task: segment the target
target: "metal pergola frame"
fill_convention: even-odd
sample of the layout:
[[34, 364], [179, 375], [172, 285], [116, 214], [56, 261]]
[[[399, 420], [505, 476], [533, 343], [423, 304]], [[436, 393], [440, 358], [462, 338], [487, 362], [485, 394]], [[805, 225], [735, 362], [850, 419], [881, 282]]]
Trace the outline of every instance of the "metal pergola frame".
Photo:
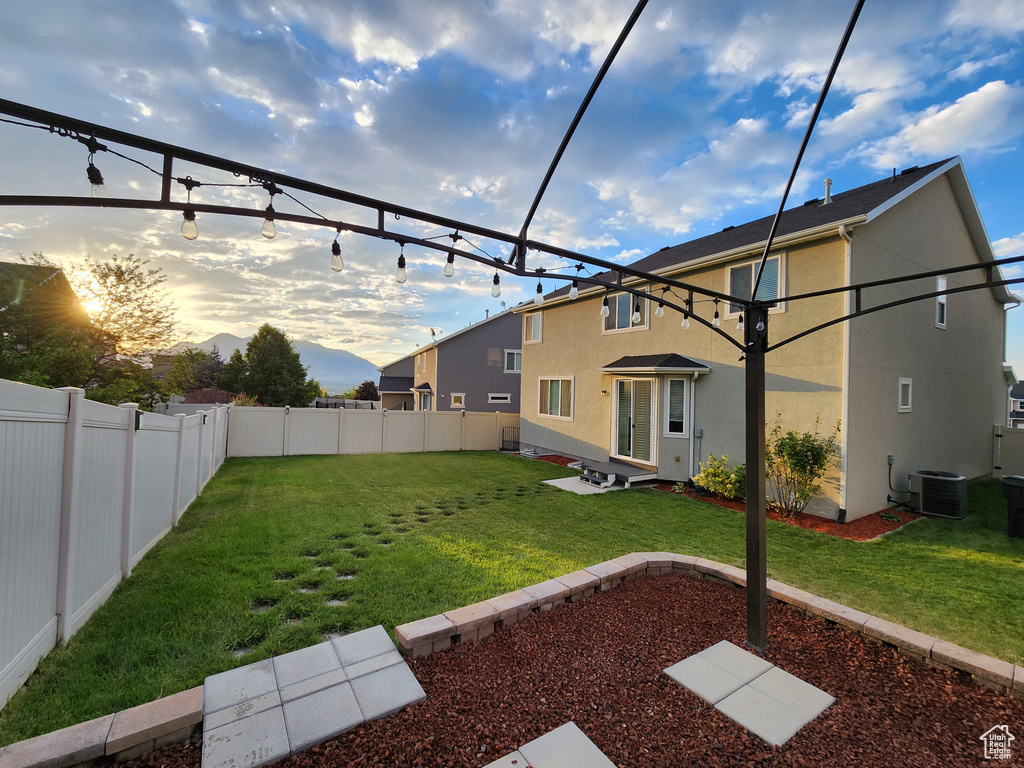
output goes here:
[[[273, 195], [288, 189], [375, 212], [376, 228], [321, 216], [273, 211], [273, 219], [345, 231], [459, 256], [512, 275], [574, 281], [607, 292], [612, 290], [655, 301], [692, 319], [742, 351], [745, 362], [745, 407], [746, 465], [760, 470], [747, 473], [746, 540], [747, 645], [760, 652], [767, 646], [767, 581], [765, 535], [765, 353], [831, 326], [886, 309], [947, 294], [1024, 283], [1024, 278], [1002, 279], [996, 267], [1024, 262], [1021, 256], [785, 297], [786, 303], [852, 292], [854, 311], [827, 321], [774, 344], [768, 345], [769, 302], [738, 297], [528, 238], [528, 228], [561, 156], [615, 56], [648, 1], [640, 0], [612, 49], [566, 133], [518, 234], [511, 234], [230, 160], [0, 98], [0, 113], [15, 118], [4, 122], [43, 130], [79, 141], [93, 153], [109, 150], [104, 142], [159, 155], [162, 170], [150, 169], [160, 177], [160, 193], [157, 199], [38, 195], [0, 195], [0, 206], [87, 207], [194, 212], [266, 219], [267, 209], [191, 202], [171, 199], [175, 183], [190, 191], [205, 183], [173, 175], [176, 161], [244, 177]], [[986, 271], [984, 282], [916, 295], [875, 306], [863, 307], [863, 294], [867, 289], [976, 270]], [[794, 177], [864, 2], [857, 1], [810, 120], [764, 249], [750, 296], [756, 296], [762, 268], [770, 252]], [[743, 307], [744, 330], [742, 342], [694, 312], [694, 295], [705, 301], [727, 302]], [[390, 216], [396, 221], [409, 220], [450, 230], [451, 245], [386, 226]], [[511, 246], [508, 260], [457, 247], [463, 232]], [[562, 274], [539, 267], [530, 271], [526, 256], [531, 250], [575, 263], [575, 274]], [[580, 276], [584, 264], [606, 270], [606, 274]], [[622, 284], [624, 276], [649, 282], [649, 287]], [[681, 304], [665, 299], [676, 290], [687, 293]]]

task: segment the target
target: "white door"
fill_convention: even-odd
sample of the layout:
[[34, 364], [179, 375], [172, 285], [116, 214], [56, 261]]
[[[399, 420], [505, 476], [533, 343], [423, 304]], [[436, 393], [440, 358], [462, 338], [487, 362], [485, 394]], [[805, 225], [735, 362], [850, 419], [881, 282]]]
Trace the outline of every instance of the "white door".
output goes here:
[[654, 424], [653, 381], [649, 379], [618, 379], [615, 384], [616, 400], [614, 414], [614, 436], [613, 455], [647, 463], [652, 462]]

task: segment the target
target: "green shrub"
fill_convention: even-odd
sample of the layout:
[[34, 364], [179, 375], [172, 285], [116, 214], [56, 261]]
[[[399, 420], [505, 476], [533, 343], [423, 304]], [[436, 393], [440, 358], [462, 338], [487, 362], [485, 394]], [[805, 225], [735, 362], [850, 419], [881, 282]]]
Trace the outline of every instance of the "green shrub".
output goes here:
[[741, 464], [731, 468], [728, 464], [729, 457], [725, 454], [718, 458], [713, 454], [709, 454], [708, 463], [700, 462], [701, 472], [692, 478], [694, 483], [712, 493], [727, 499], [745, 498], [745, 466]]
[[838, 423], [832, 433], [826, 437], [819, 436], [816, 421], [815, 432], [799, 434], [792, 430], [782, 433], [781, 416], [777, 414], [777, 419], [766, 440], [765, 457], [766, 480], [770, 494], [782, 517], [792, 517], [803, 511], [810, 499], [821, 491], [819, 481], [840, 451], [836, 441], [840, 428]]

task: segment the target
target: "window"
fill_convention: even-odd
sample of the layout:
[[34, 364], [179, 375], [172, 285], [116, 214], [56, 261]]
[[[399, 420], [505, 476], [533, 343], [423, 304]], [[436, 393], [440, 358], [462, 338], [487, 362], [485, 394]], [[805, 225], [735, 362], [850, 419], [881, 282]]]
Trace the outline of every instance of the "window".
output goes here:
[[680, 378], [673, 378], [667, 380], [667, 387], [665, 423], [665, 436], [681, 437], [687, 435], [686, 412], [687, 397], [686, 386], [688, 380]]
[[421, 410], [428, 411], [432, 410], [432, 394], [421, 394]]
[[488, 403], [511, 403], [511, 393], [488, 393]]
[[911, 412], [912, 400], [912, 379], [908, 378], [899, 378], [898, 405], [898, 412]]
[[[608, 297], [609, 316], [604, 319], [604, 332], [613, 332], [647, 327], [647, 320], [648, 298], [641, 299], [630, 294], [616, 294]], [[637, 309], [639, 313], [639, 319], [634, 322], [633, 315]]]
[[[758, 287], [757, 299], [766, 301], [781, 298], [783, 286], [781, 256], [775, 256], [767, 259], [764, 269], [764, 274]], [[754, 272], [760, 261], [731, 267], [729, 271], [729, 294], [738, 297], [750, 297], [753, 284]], [[742, 310], [741, 305], [729, 303], [728, 315], [738, 315]], [[781, 311], [776, 304], [775, 311]]]
[[522, 354], [521, 350], [505, 350], [505, 357], [504, 372], [509, 373], [520, 373], [522, 369]]
[[547, 416], [572, 420], [572, 396], [573, 382], [571, 378], [560, 379], [556, 378], [540, 378], [539, 414]]
[[465, 397], [465, 393], [452, 393], [451, 395], [450, 408], [465, 408], [465, 403], [464, 401]]
[[542, 338], [542, 314], [539, 312], [524, 315], [524, 343], [533, 343], [540, 342]]
[[941, 275], [937, 280], [936, 290], [944, 293], [936, 298], [936, 319], [935, 323], [937, 328], [946, 328], [946, 300], [945, 291], [947, 287], [947, 279]]

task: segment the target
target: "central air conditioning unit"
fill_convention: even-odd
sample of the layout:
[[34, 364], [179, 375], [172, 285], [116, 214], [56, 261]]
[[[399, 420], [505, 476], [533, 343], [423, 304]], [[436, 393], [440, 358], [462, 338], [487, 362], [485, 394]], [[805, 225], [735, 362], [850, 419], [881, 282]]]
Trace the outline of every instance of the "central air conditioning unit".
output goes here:
[[948, 472], [929, 470], [921, 470], [908, 475], [911, 497], [911, 504], [919, 513], [929, 516], [958, 519], [964, 518], [967, 514], [967, 481], [965, 477]]

